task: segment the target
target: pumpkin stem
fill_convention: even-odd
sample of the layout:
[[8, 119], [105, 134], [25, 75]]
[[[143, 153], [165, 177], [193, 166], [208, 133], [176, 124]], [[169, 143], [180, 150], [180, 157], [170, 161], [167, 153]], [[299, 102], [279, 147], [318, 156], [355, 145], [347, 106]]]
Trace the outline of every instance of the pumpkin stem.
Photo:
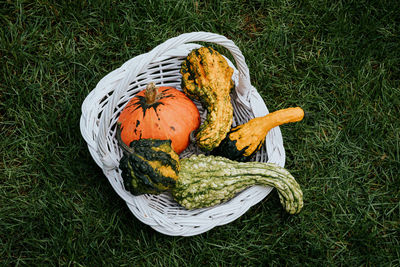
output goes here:
[[116, 137], [119, 145], [122, 149], [125, 155], [126, 154], [130, 154], [134, 153], [134, 149], [128, 146], [122, 141], [121, 134], [121, 122], [117, 122]]
[[162, 97], [162, 93], [159, 93], [158, 90], [158, 86], [157, 88], [154, 82], [150, 82], [147, 86], [145, 90], [145, 94], [146, 102], [148, 105], [154, 104], [157, 101]]

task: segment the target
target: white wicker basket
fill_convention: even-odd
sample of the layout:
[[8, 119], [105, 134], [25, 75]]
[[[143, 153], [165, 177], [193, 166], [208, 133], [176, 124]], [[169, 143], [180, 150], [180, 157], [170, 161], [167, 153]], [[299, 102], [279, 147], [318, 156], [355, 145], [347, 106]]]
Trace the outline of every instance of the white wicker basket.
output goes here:
[[[189, 236], [203, 233], [216, 226], [226, 224], [236, 219], [246, 212], [249, 208], [259, 202], [268, 195], [272, 188], [268, 187], [254, 186], [247, 189], [228, 202], [211, 208], [188, 211], [180, 206], [167, 194], [134, 196], [124, 189], [123, 183], [118, 166], [122, 153], [115, 138], [115, 125], [121, 111], [130, 98], [143, 89], [152, 80], [158, 85], [172, 86], [180, 90], [181, 78], [179, 71], [181, 62], [192, 49], [200, 47], [200, 45], [192, 42], [210, 42], [227, 48], [234, 58], [237, 68], [228, 60], [229, 64], [235, 69], [233, 76], [236, 86], [235, 92], [232, 93], [232, 101], [234, 108], [234, 126], [245, 122], [252, 118], [266, 115], [269, 111], [257, 91], [250, 83], [249, 71], [242, 53], [234, 43], [223, 36], [205, 32], [191, 32], [169, 39], [149, 52], [135, 57], [126, 62], [119, 68], [113, 71], [100, 80], [95, 89], [91, 91], [82, 104], [82, 114], [80, 122], [81, 134], [86, 141], [92, 157], [101, 168], [114, 189], [121, 198], [125, 200], [130, 210], [139, 220], [164, 234], [169, 235]], [[285, 162], [285, 154], [280, 128], [276, 127], [270, 131], [266, 138], [265, 146], [255, 156], [253, 160], [275, 163], [283, 167]], [[185, 157], [195, 153], [203, 153], [192, 143], [180, 156]], [[196, 103], [204, 120], [206, 114], [200, 104]]]

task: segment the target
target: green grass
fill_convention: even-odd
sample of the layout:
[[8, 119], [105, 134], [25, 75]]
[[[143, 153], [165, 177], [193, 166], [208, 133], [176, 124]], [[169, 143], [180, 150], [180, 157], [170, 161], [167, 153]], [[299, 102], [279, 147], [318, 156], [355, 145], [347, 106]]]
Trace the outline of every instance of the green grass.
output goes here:
[[[400, 38], [399, 1], [160, 1], [24, 1], [0, 1], [0, 148], [2, 159], [0, 163], [0, 266], [67, 265], [82, 266], [123, 265], [196, 266], [201, 265], [224, 266], [294, 265], [341, 266], [400, 266]], [[181, 33], [200, 30], [222, 34], [233, 40], [243, 52], [250, 70], [252, 83], [259, 91], [270, 110], [299, 105], [312, 114], [306, 121], [281, 127], [287, 155], [286, 166], [298, 180], [304, 192], [305, 206], [300, 215], [290, 216], [284, 212], [275, 191], [237, 220], [194, 237], [169, 237], [156, 232], [136, 219], [117, 195], [90, 156], [79, 130], [80, 108], [84, 99], [102, 77], [128, 60]]]

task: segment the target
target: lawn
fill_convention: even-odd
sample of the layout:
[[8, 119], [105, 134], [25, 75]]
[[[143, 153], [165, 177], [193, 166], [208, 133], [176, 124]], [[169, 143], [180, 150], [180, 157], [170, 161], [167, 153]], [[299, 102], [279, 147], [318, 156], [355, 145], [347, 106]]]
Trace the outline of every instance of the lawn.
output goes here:
[[[79, 266], [127, 265], [186, 266], [258, 266], [263, 265], [286, 266], [296, 265], [339, 266], [400, 266], [400, 260], [400, 4], [397, 0], [385, 1], [193, 1], [0, 1], [0, 231], [0, 266], [66, 265]], [[191, 31], [209, 31], [229, 37], [240, 48], [250, 69], [251, 81], [261, 94], [270, 111], [299, 105], [312, 115], [302, 122], [281, 126], [286, 153], [286, 167], [296, 178], [303, 190], [305, 206], [300, 214], [292, 216], [283, 211], [276, 190], [234, 222], [193, 237], [173, 237], [160, 234], [134, 217], [113, 189], [90, 155], [79, 129], [82, 102], [101, 78], [133, 57], [146, 52], [168, 39]]]

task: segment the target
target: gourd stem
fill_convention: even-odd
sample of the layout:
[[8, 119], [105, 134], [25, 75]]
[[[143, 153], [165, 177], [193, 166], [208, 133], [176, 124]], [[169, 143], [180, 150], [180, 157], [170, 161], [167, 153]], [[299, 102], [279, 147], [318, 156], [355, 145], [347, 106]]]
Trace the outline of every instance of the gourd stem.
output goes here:
[[134, 149], [128, 146], [122, 141], [121, 134], [121, 124], [119, 121], [117, 124], [116, 133], [116, 137], [119, 145], [122, 149], [125, 155], [126, 154], [132, 154], [134, 151]]
[[158, 100], [160, 99], [160, 94], [158, 93], [158, 89], [155, 84], [154, 82], [150, 82], [147, 86], [145, 90], [145, 94], [146, 102], [149, 106], [150, 105], [154, 103]]

